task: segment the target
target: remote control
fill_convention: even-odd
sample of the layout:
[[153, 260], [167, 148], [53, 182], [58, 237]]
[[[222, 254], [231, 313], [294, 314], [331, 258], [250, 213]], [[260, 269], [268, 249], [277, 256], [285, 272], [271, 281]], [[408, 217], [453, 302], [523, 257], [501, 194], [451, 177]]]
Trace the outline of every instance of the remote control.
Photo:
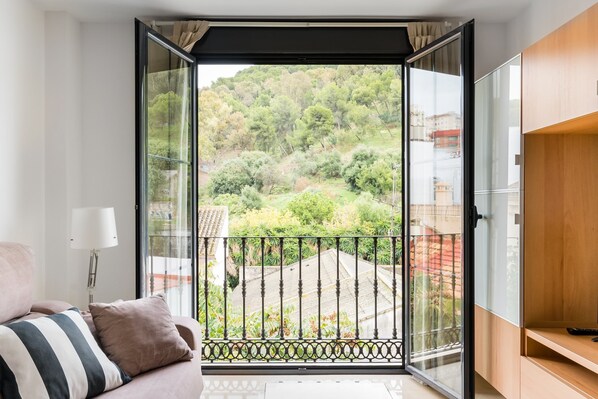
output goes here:
[[598, 328], [567, 328], [568, 333], [572, 335], [581, 335], [585, 336], [594, 335], [598, 335]]

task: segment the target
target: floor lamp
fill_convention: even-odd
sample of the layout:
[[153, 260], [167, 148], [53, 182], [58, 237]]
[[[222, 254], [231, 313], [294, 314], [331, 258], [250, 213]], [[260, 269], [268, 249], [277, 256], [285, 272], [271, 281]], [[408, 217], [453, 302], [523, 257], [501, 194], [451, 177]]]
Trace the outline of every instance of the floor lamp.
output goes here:
[[89, 208], [76, 208], [72, 210], [71, 236], [70, 240], [72, 249], [85, 249], [90, 250], [88, 281], [87, 285], [89, 296], [89, 303], [93, 303], [93, 293], [96, 283], [98, 259], [100, 249], [111, 247], [118, 245], [116, 226], [114, 212], [114, 208], [87, 207]]

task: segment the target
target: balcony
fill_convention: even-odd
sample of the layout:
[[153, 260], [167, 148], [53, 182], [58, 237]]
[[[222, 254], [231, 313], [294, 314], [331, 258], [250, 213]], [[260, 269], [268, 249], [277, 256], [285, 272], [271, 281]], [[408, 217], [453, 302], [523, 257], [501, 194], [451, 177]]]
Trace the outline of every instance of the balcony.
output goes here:
[[[388, 365], [401, 367], [404, 363], [403, 325], [403, 243], [398, 236], [268, 237], [228, 237], [199, 237], [197, 281], [198, 305], [197, 318], [203, 330], [203, 360], [212, 364], [266, 364], [270, 363]], [[410, 304], [419, 317], [414, 318], [412, 327], [412, 351], [424, 357], [442, 351], [454, 351], [460, 347], [461, 322], [460, 307], [460, 234], [429, 234], [413, 237], [411, 244], [411, 290], [426, 289], [424, 299]], [[153, 236], [150, 240], [149, 274], [147, 283], [152, 294], [165, 293], [171, 306], [181, 312], [190, 309], [192, 288], [191, 259], [175, 259], [182, 252], [190, 253], [190, 237]]]

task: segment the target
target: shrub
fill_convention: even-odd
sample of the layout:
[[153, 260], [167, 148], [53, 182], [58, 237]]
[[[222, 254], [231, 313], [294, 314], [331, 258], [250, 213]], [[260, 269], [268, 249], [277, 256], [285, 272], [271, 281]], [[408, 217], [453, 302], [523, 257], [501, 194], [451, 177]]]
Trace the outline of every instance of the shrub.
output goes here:
[[240, 201], [244, 208], [249, 209], [260, 209], [263, 205], [263, 200], [261, 196], [257, 190], [253, 187], [249, 186], [245, 186], [241, 191]]
[[356, 184], [361, 190], [377, 195], [385, 194], [391, 190], [393, 182], [392, 170], [389, 164], [385, 160], [379, 159], [372, 164], [362, 169], [361, 170], [357, 177]]
[[342, 164], [340, 155], [337, 151], [333, 151], [335, 152], [329, 153], [321, 154], [318, 160], [317, 167], [318, 173], [327, 178], [337, 178], [341, 176]]
[[223, 206], [227, 206], [230, 214], [240, 215], [246, 211], [246, 207], [244, 205], [241, 201], [241, 197], [236, 194], [225, 193], [227, 194], [221, 194], [216, 197], [213, 202], [214, 205]]
[[223, 194], [240, 194], [243, 187], [253, 185], [254, 182], [247, 167], [247, 163], [243, 160], [238, 158], [224, 162], [221, 167], [210, 176], [209, 191], [213, 197]]
[[224, 162], [221, 167], [210, 176], [209, 192], [214, 197], [221, 194], [234, 194], [241, 195], [241, 190], [246, 186], [252, 186], [257, 190], [261, 190], [263, 186], [273, 184], [275, 175], [272, 171], [274, 164], [272, 157], [265, 153], [260, 151], [241, 152], [240, 157]]
[[378, 158], [378, 156], [373, 150], [361, 148], [353, 153], [350, 163], [343, 169], [342, 174], [343, 177], [352, 191], [359, 191], [359, 186], [357, 181], [362, 170], [373, 164]]
[[287, 206], [289, 211], [304, 225], [320, 224], [331, 219], [334, 213], [334, 205], [333, 201], [321, 193], [306, 191], [294, 197]]
[[295, 174], [299, 177], [299, 176], [308, 177], [315, 176], [318, 171], [318, 165], [314, 159], [314, 157], [309, 155], [301, 151], [297, 151], [293, 153], [292, 160], [294, 167]]

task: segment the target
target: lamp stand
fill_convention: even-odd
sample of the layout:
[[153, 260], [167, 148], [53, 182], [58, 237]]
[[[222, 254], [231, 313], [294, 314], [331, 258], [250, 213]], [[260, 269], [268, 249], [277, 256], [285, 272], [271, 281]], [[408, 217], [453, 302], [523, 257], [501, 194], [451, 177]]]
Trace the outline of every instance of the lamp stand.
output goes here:
[[93, 292], [95, 288], [96, 282], [97, 273], [97, 269], [99, 254], [99, 250], [93, 249], [90, 252], [89, 268], [88, 277], [88, 282], [87, 286], [89, 295], [89, 304], [93, 303]]

